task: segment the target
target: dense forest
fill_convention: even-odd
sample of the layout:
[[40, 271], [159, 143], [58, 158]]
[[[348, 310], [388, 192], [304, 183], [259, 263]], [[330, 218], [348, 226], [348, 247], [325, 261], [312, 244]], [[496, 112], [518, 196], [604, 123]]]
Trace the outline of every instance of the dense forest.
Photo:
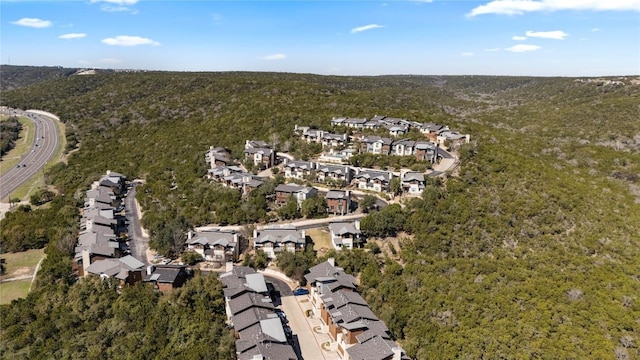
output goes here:
[[22, 126], [17, 117], [12, 117], [0, 122], [0, 158], [6, 154], [7, 152], [15, 147], [15, 142], [19, 137]]
[[[137, 190], [146, 225], [156, 234], [179, 225], [186, 227], [217, 221], [224, 208], [235, 202], [232, 222], [247, 223], [262, 216], [260, 199], [239, 199], [238, 195], [211, 185], [202, 178], [207, 170], [203, 155], [210, 145], [227, 147], [240, 159], [245, 139], [274, 140], [291, 151], [303, 151], [293, 137], [294, 124], [326, 128], [333, 116], [370, 117], [377, 113], [423, 122], [437, 122], [471, 135], [473, 143], [460, 149], [462, 164], [455, 173], [429, 185], [421, 197], [372, 213], [361, 223], [368, 233], [387, 243], [389, 235], [397, 238], [400, 246], [392, 252], [373, 248], [337, 254], [337, 263], [358, 276], [364, 297], [413, 358], [606, 358], [629, 359], [640, 357], [640, 183], [640, 87], [621, 77], [622, 86], [564, 78], [465, 76], [406, 76], [346, 77], [275, 73], [191, 73], [147, 72], [68, 76], [2, 93], [2, 105], [46, 110], [59, 116], [66, 123], [67, 137], [77, 149], [46, 175], [65, 197], [59, 200], [68, 206], [107, 168], [147, 182]], [[48, 308], [63, 311], [79, 301], [75, 294], [90, 286], [114, 305], [122, 302], [97, 284], [64, 285], [65, 272], [60, 268], [48, 286], [9, 306], [2, 307], [2, 357], [16, 358], [26, 353], [43, 354], [50, 344], [33, 345], [44, 333], [26, 337], [34, 323], [42, 320]], [[128, 348], [133, 357], [153, 323], [145, 320], [131, 337], [114, 330], [127, 324], [114, 308], [99, 308], [100, 313], [85, 327], [73, 328], [75, 339], [60, 332], [58, 348], [62, 358], [71, 358], [81, 339], [110, 339], [95, 356], [114, 358], [113, 349]], [[16, 236], [4, 227], [36, 220], [41, 208], [2, 221], [3, 244]], [[149, 296], [154, 302], [146, 309], [152, 317], [172, 304]], [[64, 259], [64, 243], [46, 251], [61, 254], [46, 259]], [[223, 339], [206, 337], [212, 347], [225, 347]], [[66, 216], [59, 217], [59, 229], [66, 229]], [[299, 266], [290, 266], [287, 271], [299, 275]], [[309, 253], [298, 264], [310, 264]], [[156, 354], [166, 349], [154, 342]], [[58, 245], [55, 233], [46, 238]], [[211, 325], [217, 329], [222, 323], [211, 320]]]

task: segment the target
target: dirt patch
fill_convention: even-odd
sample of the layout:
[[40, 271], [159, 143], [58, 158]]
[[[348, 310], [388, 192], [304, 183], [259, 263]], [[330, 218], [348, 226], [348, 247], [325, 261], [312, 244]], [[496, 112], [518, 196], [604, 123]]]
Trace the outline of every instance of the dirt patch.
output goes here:
[[12, 271], [11, 276], [12, 277], [19, 277], [25, 275], [32, 275], [34, 271], [34, 268], [32, 267], [19, 267]]

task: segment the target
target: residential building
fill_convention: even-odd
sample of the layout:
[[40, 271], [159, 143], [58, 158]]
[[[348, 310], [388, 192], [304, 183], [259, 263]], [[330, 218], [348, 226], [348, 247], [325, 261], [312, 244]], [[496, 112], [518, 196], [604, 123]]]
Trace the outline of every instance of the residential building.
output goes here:
[[87, 274], [97, 275], [104, 278], [114, 278], [119, 280], [121, 285], [130, 285], [142, 281], [145, 270], [145, 264], [137, 259], [130, 255], [118, 259], [112, 258], [97, 260], [90, 264], [85, 270]]
[[296, 184], [294, 183], [289, 183], [287, 184], [282, 184], [278, 185], [275, 189], [275, 203], [280, 206], [286, 204], [290, 197], [293, 196], [296, 200], [299, 208], [303, 201], [310, 198], [317, 196], [317, 190], [314, 188]]
[[233, 331], [236, 339], [235, 346], [237, 359], [244, 360], [270, 359], [297, 360], [297, 355], [289, 343], [293, 340], [285, 331], [283, 323], [275, 311], [275, 307], [268, 295], [268, 288], [263, 275], [248, 267], [242, 266], [234, 267], [219, 276], [224, 287], [225, 307], [229, 325], [233, 327]]
[[448, 130], [442, 130], [437, 133], [436, 142], [440, 145], [445, 145], [445, 142], [449, 141], [452, 146], [458, 146], [462, 144], [469, 143], [470, 139], [470, 134], [461, 134], [456, 131], [452, 131]]
[[289, 160], [285, 158], [283, 168], [284, 166], [284, 174], [285, 178], [303, 180], [307, 179], [311, 177], [315, 177], [315, 164], [309, 161], [305, 161]]
[[75, 247], [75, 253], [72, 267], [80, 277], [87, 275], [87, 268], [96, 261], [108, 259], [116, 259], [126, 254], [126, 243], [119, 240], [119, 235], [124, 231], [125, 221], [121, 213], [123, 209], [121, 198], [125, 191], [126, 181], [124, 175], [108, 171], [99, 180], [92, 183], [91, 187], [86, 193], [80, 221], [80, 230], [77, 243]]
[[330, 223], [328, 227], [329, 227], [331, 239], [333, 246], [336, 250], [360, 248], [364, 243], [364, 239], [360, 230], [360, 222], [356, 220], [352, 222], [338, 222]]
[[428, 137], [430, 141], [435, 142], [437, 141], [437, 135], [440, 131], [449, 129], [448, 126], [441, 125], [433, 123], [424, 123], [419, 129], [421, 133]]
[[353, 276], [346, 274], [343, 269], [335, 266], [334, 259], [330, 259], [309, 269], [309, 273], [305, 275], [310, 293], [310, 298], [314, 314], [322, 322], [321, 331], [328, 334], [337, 348], [338, 353], [342, 359], [373, 360], [408, 360], [404, 351], [391, 337], [390, 332], [385, 323], [377, 318], [363, 298], [357, 293]]
[[357, 185], [358, 189], [365, 190], [369, 190], [379, 192], [389, 192], [389, 185], [393, 175], [391, 172], [377, 170], [365, 169], [357, 169], [356, 173], [352, 182]]
[[391, 149], [392, 149], [391, 154], [399, 156], [411, 156], [415, 154], [416, 141], [408, 139], [403, 139], [401, 140], [393, 141]]
[[255, 229], [253, 234], [254, 238], [254, 247], [257, 251], [259, 249], [264, 251], [270, 259], [275, 259], [277, 253], [284, 251], [294, 252], [299, 251], [303, 251], [306, 244], [306, 235], [304, 230], [288, 229], [278, 228], [280, 229], [265, 229], [261, 230]]
[[154, 288], [162, 292], [167, 292], [180, 287], [187, 281], [189, 275], [184, 265], [153, 265], [148, 267], [146, 276], [143, 281], [149, 283], [153, 284]]
[[337, 134], [324, 132], [320, 138], [320, 142], [323, 148], [337, 148], [346, 147], [350, 141], [350, 137], [346, 134]]
[[416, 141], [415, 146], [415, 151], [414, 149], [416, 160], [421, 161], [429, 161], [432, 163], [436, 163], [438, 160], [438, 148], [437, 150], [438, 145], [434, 143], [425, 141]]
[[363, 152], [376, 154], [389, 155], [391, 150], [391, 146], [393, 142], [393, 140], [389, 138], [377, 136], [366, 136], [360, 139], [360, 151]]
[[251, 160], [255, 166], [269, 168], [275, 165], [276, 161], [276, 152], [269, 148], [248, 148], [244, 150], [245, 160]]
[[322, 183], [332, 184], [338, 186], [344, 186], [350, 183], [352, 179], [353, 172], [352, 168], [346, 165], [337, 165], [320, 163], [316, 163], [315, 168], [315, 175], [316, 173], [315, 181]]
[[347, 190], [329, 190], [326, 195], [325, 198], [327, 206], [327, 212], [336, 215], [344, 215], [350, 213], [352, 204], [351, 205], [350, 192]]
[[424, 173], [418, 172], [409, 171], [401, 175], [401, 185], [404, 193], [410, 195], [414, 195], [419, 196], [423, 191], [425, 187], [425, 182]]
[[242, 169], [236, 166], [218, 166], [208, 170], [208, 178], [224, 186], [240, 190], [244, 194], [246, 194], [262, 185], [264, 182], [264, 178], [244, 172], [243, 173]]
[[205, 154], [205, 161], [210, 164], [210, 168], [214, 168], [218, 166], [225, 166], [231, 163], [231, 150], [221, 147], [216, 147], [210, 146], [210, 148]]
[[232, 261], [238, 257], [240, 245], [240, 234], [232, 230], [227, 231], [219, 230], [209, 230], [195, 233], [189, 232], [186, 243], [187, 249], [197, 252], [203, 257], [205, 261], [210, 262], [224, 263], [228, 261]]

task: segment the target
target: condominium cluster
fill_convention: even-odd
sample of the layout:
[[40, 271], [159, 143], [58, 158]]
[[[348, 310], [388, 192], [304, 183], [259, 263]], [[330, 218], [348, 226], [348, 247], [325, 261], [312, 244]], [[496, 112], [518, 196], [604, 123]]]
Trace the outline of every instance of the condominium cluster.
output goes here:
[[233, 328], [235, 339], [236, 356], [238, 360], [272, 359], [287, 360], [297, 360], [298, 358], [292, 346], [293, 342], [291, 329], [286, 325], [286, 318], [280, 310], [275, 307], [269, 294], [269, 289], [262, 274], [249, 267], [244, 266], [230, 267], [227, 272], [223, 273], [219, 277], [224, 287], [225, 307], [229, 326]]
[[309, 273], [304, 276], [307, 282], [307, 287], [313, 308], [314, 316], [322, 320], [321, 331], [329, 334], [331, 341], [331, 349], [337, 351], [342, 360], [402, 360], [409, 359], [403, 349], [394, 341], [386, 324], [373, 313], [367, 303], [357, 291], [354, 277], [348, 274], [341, 268], [335, 265], [334, 258], [329, 259], [309, 269]]
[[[121, 258], [126, 255], [128, 247], [126, 243], [126, 238], [122, 236], [126, 231], [126, 219], [123, 213], [122, 198], [124, 194], [126, 178], [121, 174], [107, 171], [106, 175], [102, 176], [99, 180], [94, 182], [86, 193], [80, 224], [80, 230], [74, 256], [74, 268], [81, 277], [87, 273], [87, 269], [92, 270], [91, 265], [100, 260]], [[126, 281], [130, 281], [125, 274], [127, 265], [123, 262], [122, 267], [123, 272], [120, 276]], [[139, 264], [131, 261], [131, 266]]]
[[94, 275], [104, 278], [113, 278], [117, 280], [120, 286], [134, 284], [138, 282], [147, 282], [152, 284], [156, 290], [168, 291], [176, 287], [180, 287], [187, 279], [189, 275], [185, 265], [156, 265], [146, 266], [145, 262], [141, 261], [130, 254], [127, 222], [123, 200], [128, 190], [126, 179], [124, 175], [108, 170], [105, 176], [94, 182], [86, 193], [80, 224], [80, 230], [75, 249], [73, 268], [79, 277]]

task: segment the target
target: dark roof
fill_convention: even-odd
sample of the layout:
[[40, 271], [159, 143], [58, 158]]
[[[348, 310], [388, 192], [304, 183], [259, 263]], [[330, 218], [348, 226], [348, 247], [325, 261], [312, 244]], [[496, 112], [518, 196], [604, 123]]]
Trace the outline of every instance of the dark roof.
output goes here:
[[403, 182], [409, 182], [415, 180], [420, 182], [424, 182], [424, 173], [418, 172], [409, 172], [405, 173], [402, 179]]
[[[257, 356], [263, 356], [257, 358], [261, 360], [265, 359], [292, 360], [296, 360], [298, 359], [292, 347], [288, 344], [270, 343], [258, 343], [236, 356], [238, 360], [255, 360]], [[239, 342], [245, 342], [239, 339], [236, 343], [237, 348]]]
[[278, 318], [278, 317], [274, 310], [256, 307], [246, 311], [242, 312], [236, 315], [232, 316], [231, 321], [236, 331], [241, 331], [260, 322], [260, 320], [271, 318]]
[[152, 274], [148, 275], [143, 281], [147, 282], [168, 283], [174, 284], [181, 276], [185, 276], [185, 266], [181, 265], [155, 265], [155, 269]]
[[351, 347], [347, 348], [347, 352], [352, 360], [384, 360], [391, 359], [394, 354], [392, 347], [386, 340], [375, 335], [374, 337], [363, 343], [358, 344]]
[[274, 305], [272, 303], [270, 298], [265, 296], [253, 293], [246, 293], [241, 295], [234, 299], [231, 299], [228, 303], [232, 314], [236, 315], [244, 311], [253, 307], [260, 307], [268, 309], [274, 309]]
[[361, 139], [361, 142], [366, 143], [381, 142], [386, 145], [391, 145], [393, 142], [393, 140], [389, 138], [377, 136], [366, 136]]
[[328, 191], [325, 197], [326, 197], [326, 199], [348, 199], [347, 192], [343, 190], [331, 190], [329, 191]]
[[328, 260], [309, 269], [309, 273], [304, 276], [308, 283], [314, 282], [318, 279], [325, 279], [326, 282], [331, 278], [336, 279], [333, 281], [338, 281], [338, 278], [346, 276], [353, 278], [351, 275], [347, 275], [342, 268], [331, 265]]
[[355, 234], [361, 234], [360, 230], [356, 228], [355, 223], [356, 222], [338, 222], [334, 223], [329, 223], [329, 228], [332, 233], [336, 235]]

